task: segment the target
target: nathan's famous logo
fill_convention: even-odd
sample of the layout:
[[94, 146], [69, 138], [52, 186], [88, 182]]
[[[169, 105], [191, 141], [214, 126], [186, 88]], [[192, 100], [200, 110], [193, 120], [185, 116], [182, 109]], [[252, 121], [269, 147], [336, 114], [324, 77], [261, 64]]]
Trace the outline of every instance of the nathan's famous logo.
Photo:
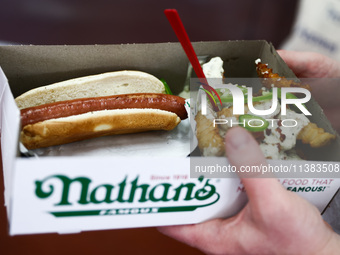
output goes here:
[[[280, 99], [281, 105], [281, 116], [286, 116], [287, 112], [287, 106], [290, 105], [305, 115], [312, 115], [303, 104], [308, 102], [311, 98], [311, 94], [309, 90], [303, 88], [293, 87], [285, 87], [279, 88], [273, 87], [271, 91], [257, 97], [253, 97], [253, 89], [250, 87], [242, 87], [234, 85], [223, 84], [223, 90], [229, 90], [230, 92], [226, 98], [219, 98], [220, 102], [232, 103], [233, 107], [232, 109], [233, 115], [240, 115], [239, 122], [232, 119], [213, 119], [214, 126], [221, 124], [228, 124], [231, 126], [236, 125], [240, 125], [244, 127], [261, 128], [267, 128], [270, 124], [273, 126], [276, 119], [265, 119], [259, 116], [263, 116], [272, 114], [278, 109], [278, 99]], [[271, 107], [268, 109], [257, 109], [254, 105], [255, 102], [263, 101], [265, 100], [272, 100]], [[203, 92], [201, 95], [201, 109], [202, 115], [207, 115], [207, 97]], [[281, 121], [281, 125], [285, 127], [294, 127], [298, 125], [297, 121], [294, 119], [285, 119]], [[204, 90], [208, 96], [210, 103], [216, 107], [217, 103], [215, 97], [205, 86]], [[297, 98], [293, 93], [298, 93], [304, 95], [304, 97]], [[247, 104], [248, 115], [245, 111], [245, 104]]]
[[[82, 177], [70, 178], [64, 175], [52, 175], [42, 180], [36, 181], [35, 193], [38, 198], [45, 199], [52, 197], [58, 201], [54, 206], [64, 209], [75, 204], [82, 205], [105, 204], [108, 208], [104, 208], [96, 210], [84, 210], [80, 211], [68, 210], [50, 212], [53, 216], [60, 217], [83, 216], [114, 215], [169, 212], [191, 211], [214, 204], [219, 200], [220, 195], [217, 193], [214, 185], [210, 183], [210, 179], [198, 178], [198, 182], [182, 183], [176, 186], [170, 183], [160, 183], [153, 185], [139, 182], [139, 176], [135, 177], [133, 180], [129, 181], [127, 176], [120, 182], [116, 184], [103, 184], [95, 185], [90, 178]], [[181, 206], [157, 206], [157, 202], [172, 202], [192, 201], [191, 205]], [[110, 204], [130, 204], [132, 203], [138, 203], [139, 207], [110, 208]], [[139, 205], [148, 202], [153, 202], [152, 206], [143, 207]]]

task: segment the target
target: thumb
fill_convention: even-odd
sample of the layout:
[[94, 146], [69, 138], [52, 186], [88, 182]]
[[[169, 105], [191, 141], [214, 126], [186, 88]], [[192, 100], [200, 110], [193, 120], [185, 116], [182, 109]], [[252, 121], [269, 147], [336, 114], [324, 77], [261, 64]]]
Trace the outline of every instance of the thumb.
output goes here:
[[267, 166], [266, 160], [257, 142], [246, 129], [240, 127], [236, 127], [229, 130], [226, 135], [225, 142], [226, 153], [230, 163], [237, 168], [238, 175], [241, 179], [246, 191], [248, 198], [251, 203], [268, 203], [270, 199], [275, 199], [275, 197], [270, 195], [284, 190], [282, 186], [274, 176], [273, 174], [263, 174], [260, 172], [263, 166]]

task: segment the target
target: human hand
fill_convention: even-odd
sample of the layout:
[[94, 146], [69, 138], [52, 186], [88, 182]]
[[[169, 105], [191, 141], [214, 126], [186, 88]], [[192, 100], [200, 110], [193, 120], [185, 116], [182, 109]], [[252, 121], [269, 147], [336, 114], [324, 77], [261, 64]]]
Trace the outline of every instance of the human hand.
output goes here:
[[[245, 188], [249, 200], [246, 206], [236, 216], [226, 219], [216, 219], [193, 225], [171, 226], [158, 228], [162, 233], [210, 254], [336, 254], [340, 249], [340, 238], [322, 219], [318, 210], [312, 205], [294, 193], [288, 191], [274, 178], [247, 178], [247, 176], [240, 176]], [[257, 143], [245, 129], [236, 126], [228, 131], [225, 138], [226, 150], [230, 163], [238, 168], [241, 166], [266, 164], [266, 161]]]
[[293, 71], [297, 77], [302, 78], [340, 78], [340, 63], [330, 58], [318, 53], [310, 52], [289, 51], [285, 50], [278, 50], [277, 52], [286, 63]]
[[[279, 55], [299, 78], [305, 78], [302, 82], [308, 83], [312, 88], [311, 92], [313, 97], [319, 103], [325, 114], [337, 132], [340, 133], [340, 117], [339, 119], [340, 102], [339, 98], [340, 94], [340, 63], [321, 54], [310, 52], [299, 52], [282, 50], [278, 50]], [[318, 79], [311, 79], [316, 78]]]

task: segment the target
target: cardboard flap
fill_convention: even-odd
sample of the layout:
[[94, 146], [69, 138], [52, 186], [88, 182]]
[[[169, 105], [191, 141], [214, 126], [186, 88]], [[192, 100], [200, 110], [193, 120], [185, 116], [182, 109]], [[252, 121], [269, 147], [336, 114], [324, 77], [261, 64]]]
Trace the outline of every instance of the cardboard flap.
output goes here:
[[5, 189], [5, 205], [8, 206], [9, 202], [11, 183], [14, 164], [14, 160], [16, 156], [17, 152], [18, 138], [20, 119], [20, 112], [16, 105], [6, 77], [1, 68], [0, 69], [0, 98], [1, 110], [0, 114], [1, 134], [1, 145], [3, 168], [4, 179]]

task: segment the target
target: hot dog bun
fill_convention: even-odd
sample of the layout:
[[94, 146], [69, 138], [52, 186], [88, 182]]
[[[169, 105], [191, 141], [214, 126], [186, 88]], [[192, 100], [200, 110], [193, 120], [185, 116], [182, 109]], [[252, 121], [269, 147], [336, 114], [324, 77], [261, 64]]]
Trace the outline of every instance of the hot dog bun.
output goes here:
[[[23, 125], [21, 133], [21, 142], [29, 149], [33, 149], [63, 144], [106, 135], [111, 135], [132, 133], [155, 130], [170, 130], [174, 128], [179, 124], [181, 120], [177, 114], [166, 110], [143, 108], [134, 109], [130, 107], [130, 109], [113, 109], [97, 110], [70, 116], [50, 119], [31, 124]], [[32, 108], [57, 102], [82, 98], [102, 97], [135, 93], [153, 93], [158, 94], [166, 92], [163, 83], [155, 77], [149, 74], [137, 71], [119, 71], [68, 80], [43, 87], [40, 87], [27, 92], [16, 98], [16, 103], [22, 112], [28, 108]], [[184, 102], [182, 106], [184, 109]]]
[[153, 75], [139, 71], [117, 71], [72, 79], [33, 89], [21, 95], [15, 99], [17, 106], [21, 109], [35, 106], [59, 101], [72, 100], [72, 99], [104, 96], [135, 93], [165, 93], [165, 89], [163, 83]]
[[180, 122], [180, 118], [175, 114], [171, 112], [155, 109], [120, 109], [116, 110], [107, 110], [95, 112], [91, 112], [79, 115], [56, 119], [48, 120], [24, 126], [21, 135], [21, 141], [28, 149], [32, 149], [63, 144], [106, 135], [112, 135], [134, 133], [155, 130], [171, 130], [177, 126]]

